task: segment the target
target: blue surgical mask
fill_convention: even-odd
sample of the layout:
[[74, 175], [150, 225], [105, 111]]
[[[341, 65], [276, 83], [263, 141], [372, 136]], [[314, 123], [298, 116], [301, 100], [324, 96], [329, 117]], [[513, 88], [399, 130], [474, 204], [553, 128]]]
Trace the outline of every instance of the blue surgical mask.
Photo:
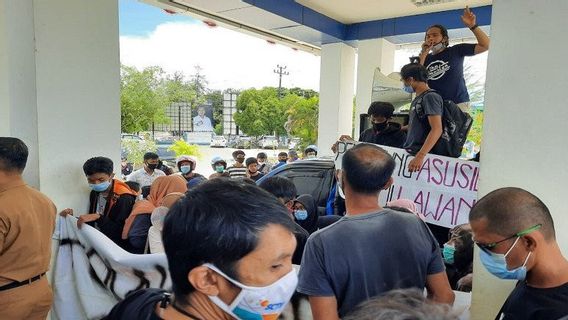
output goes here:
[[89, 186], [93, 191], [98, 192], [102, 192], [108, 189], [111, 184], [111, 181], [106, 181], [96, 184], [89, 184]]
[[411, 94], [415, 92], [416, 91], [412, 88], [413, 87], [409, 85], [407, 86], [408, 85], [403, 85], [402, 89], [407, 93], [410, 93]]
[[521, 267], [510, 270], [508, 269], [506, 261], [506, 257], [512, 250], [520, 238], [521, 237], [517, 237], [517, 238], [509, 250], [504, 254], [500, 254], [489, 252], [485, 250], [480, 250], [480, 259], [482, 263], [489, 272], [495, 276], [501, 279], [518, 280], [525, 280], [527, 271], [526, 265], [530, 256], [532, 253], [530, 251]]
[[445, 245], [444, 243], [442, 254], [443, 254], [443, 258], [446, 263], [451, 265], [454, 264], [455, 247], [446, 243]]
[[294, 213], [294, 217], [295, 215], [296, 220], [302, 221], [307, 219], [308, 215], [308, 214], [307, 210], [295, 210]]
[[187, 166], [182, 166], [181, 165], [180, 170], [183, 174], [187, 174], [191, 172], [192, 170], [191, 166], [189, 165], [185, 165]]

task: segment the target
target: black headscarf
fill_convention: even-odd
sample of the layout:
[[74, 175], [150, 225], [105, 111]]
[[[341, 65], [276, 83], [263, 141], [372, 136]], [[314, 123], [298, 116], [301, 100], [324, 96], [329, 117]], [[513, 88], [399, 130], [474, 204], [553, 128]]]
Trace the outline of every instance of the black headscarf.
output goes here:
[[302, 227], [311, 234], [317, 230], [318, 221], [318, 217], [317, 206], [315, 201], [313, 197], [309, 194], [303, 194], [298, 197], [295, 201], [301, 203], [307, 211], [308, 215], [305, 220], [298, 220], [294, 215], [294, 221]]

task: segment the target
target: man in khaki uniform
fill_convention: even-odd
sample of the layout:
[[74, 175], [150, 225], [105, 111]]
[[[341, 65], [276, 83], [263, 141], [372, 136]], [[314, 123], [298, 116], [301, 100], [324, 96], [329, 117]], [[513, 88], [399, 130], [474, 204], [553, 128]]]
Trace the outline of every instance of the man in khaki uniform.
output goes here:
[[8, 137], [0, 137], [0, 319], [46, 319], [52, 303], [52, 292], [45, 275], [49, 267], [51, 251], [51, 237], [54, 230], [56, 211], [54, 204], [44, 195], [38, 191], [26, 185], [22, 178], [22, 173], [26, 165], [28, 154], [27, 146], [20, 139]]

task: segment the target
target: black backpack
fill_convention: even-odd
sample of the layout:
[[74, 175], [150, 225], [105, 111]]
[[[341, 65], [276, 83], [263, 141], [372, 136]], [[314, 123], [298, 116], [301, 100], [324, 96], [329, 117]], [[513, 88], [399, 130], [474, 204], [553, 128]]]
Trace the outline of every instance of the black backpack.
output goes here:
[[[443, 100], [442, 121], [442, 126], [443, 130], [441, 136], [432, 149], [430, 153], [438, 155], [457, 158], [461, 156], [463, 146], [473, 123], [473, 119], [468, 113], [464, 112], [451, 100]], [[416, 113], [419, 119], [428, 123], [422, 107], [422, 100], [426, 94], [437, 94], [436, 91], [431, 89], [415, 99], [418, 99], [415, 105]]]

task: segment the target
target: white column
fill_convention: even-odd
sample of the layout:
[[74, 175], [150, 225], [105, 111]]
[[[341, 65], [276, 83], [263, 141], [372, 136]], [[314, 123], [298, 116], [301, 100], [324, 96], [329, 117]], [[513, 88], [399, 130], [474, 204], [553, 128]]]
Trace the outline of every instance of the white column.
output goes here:
[[352, 119], [354, 88], [355, 56], [355, 50], [351, 47], [342, 43], [322, 45], [321, 55], [320, 90], [318, 130], [318, 143], [319, 151], [318, 155], [331, 155], [331, 146], [341, 134], [351, 134], [352, 128]]
[[[566, 39], [565, 30], [559, 26], [565, 25], [565, 14], [568, 10], [568, 3], [564, 0], [552, 0], [545, 5], [531, 0], [494, 1], [492, 10], [491, 43], [488, 59], [488, 67], [486, 84], [484, 132], [481, 157], [481, 172], [479, 190], [480, 197], [497, 188], [508, 186], [514, 186], [526, 189], [538, 196], [549, 208], [554, 219], [557, 239], [565, 257], [568, 253], [568, 234], [562, 231], [568, 228], [565, 199], [567, 190], [568, 172], [565, 165], [568, 154], [566, 135], [566, 124], [568, 120], [568, 109], [566, 105], [566, 90], [568, 83], [563, 67], [568, 46], [568, 42], [558, 39]], [[488, 274], [480, 263], [476, 251], [476, 262], [474, 269], [473, 297], [471, 314], [473, 319], [492, 319], [498, 311], [504, 300], [514, 285], [514, 281], [500, 281]]]
[[29, 146], [29, 155], [24, 177], [31, 186], [39, 187], [39, 177], [37, 116], [36, 83], [34, 44], [34, 14], [32, 1], [0, 0], [0, 136], [14, 136], [23, 140]]
[[61, 0], [39, 1], [0, 0], [0, 116], [0, 133], [22, 138], [29, 146], [31, 157], [25, 172], [25, 181], [37, 187], [51, 198], [59, 208], [73, 207], [79, 215], [86, 212], [88, 189], [82, 167], [85, 160], [93, 156], [101, 155], [112, 158], [118, 173], [120, 156], [120, 74], [118, 28], [118, 0], [77, 0], [73, 1]]
[[359, 129], [360, 123], [359, 114], [366, 113], [371, 102], [373, 79], [375, 68], [379, 67], [383, 74], [388, 75], [393, 72], [395, 52], [395, 45], [384, 39], [372, 39], [366, 40], [358, 41], [357, 58], [357, 78], [356, 101], [355, 123], [354, 124], [355, 131], [354, 138], [357, 139], [359, 135]]

